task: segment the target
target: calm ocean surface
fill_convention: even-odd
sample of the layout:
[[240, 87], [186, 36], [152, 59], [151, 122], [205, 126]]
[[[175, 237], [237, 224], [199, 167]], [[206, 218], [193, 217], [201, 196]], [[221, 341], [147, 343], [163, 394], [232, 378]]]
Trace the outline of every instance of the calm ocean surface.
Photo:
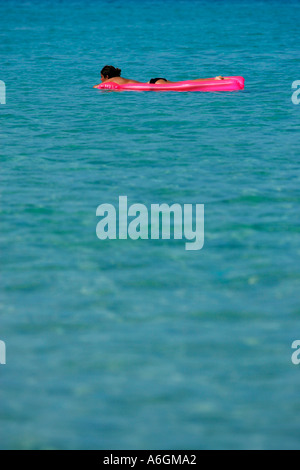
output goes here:
[[[7, 343], [7, 366], [0, 366], [0, 448], [5, 449], [255, 449], [300, 448], [300, 370], [291, 363], [291, 343], [300, 338], [299, 147], [300, 106], [291, 104], [291, 83], [299, 78], [299, 1], [114, 0], [42, 0], [8, 0], [0, 3], [0, 77], [7, 85], [7, 105], [1, 105], [1, 306], [0, 339]], [[127, 195], [130, 203], [205, 203], [205, 249], [187, 252], [182, 241], [101, 241], [96, 238], [96, 207], [103, 203], [117, 204], [119, 195]], [[241, 74], [246, 79], [246, 91], [230, 93], [103, 93], [91, 87], [100, 82], [100, 69], [107, 63], [121, 68], [125, 77], [146, 81], [159, 75], [174, 80]]]

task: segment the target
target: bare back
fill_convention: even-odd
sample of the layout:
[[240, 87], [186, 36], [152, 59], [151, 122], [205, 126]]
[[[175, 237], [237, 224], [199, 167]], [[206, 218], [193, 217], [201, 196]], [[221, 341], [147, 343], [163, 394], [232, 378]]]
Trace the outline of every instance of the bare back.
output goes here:
[[126, 79], [122, 77], [114, 77], [109, 79], [105, 81], [108, 82], [113, 82], [122, 85], [133, 83], [142, 83], [134, 80]]

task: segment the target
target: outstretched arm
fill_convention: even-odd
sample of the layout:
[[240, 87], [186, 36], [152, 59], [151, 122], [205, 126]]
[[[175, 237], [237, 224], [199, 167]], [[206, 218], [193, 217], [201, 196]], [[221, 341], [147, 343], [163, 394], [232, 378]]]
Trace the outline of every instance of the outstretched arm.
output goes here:
[[[191, 81], [198, 82], [206, 81], [209, 79], [196, 79], [194, 80]], [[222, 76], [219, 76], [215, 77], [215, 80], [222, 80], [226, 79]]]

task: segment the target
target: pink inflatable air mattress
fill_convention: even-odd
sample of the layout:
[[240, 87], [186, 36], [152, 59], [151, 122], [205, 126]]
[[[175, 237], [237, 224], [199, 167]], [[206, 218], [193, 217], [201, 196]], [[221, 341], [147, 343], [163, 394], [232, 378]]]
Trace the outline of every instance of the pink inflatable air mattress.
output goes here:
[[101, 83], [95, 87], [102, 90], [129, 91], [173, 91], [182, 92], [193, 91], [208, 92], [231, 91], [241, 90], [244, 89], [244, 78], [239, 76], [227, 77], [223, 80], [209, 79], [199, 82], [191, 81], [193, 80], [161, 84], [133, 83], [122, 85], [112, 82]]

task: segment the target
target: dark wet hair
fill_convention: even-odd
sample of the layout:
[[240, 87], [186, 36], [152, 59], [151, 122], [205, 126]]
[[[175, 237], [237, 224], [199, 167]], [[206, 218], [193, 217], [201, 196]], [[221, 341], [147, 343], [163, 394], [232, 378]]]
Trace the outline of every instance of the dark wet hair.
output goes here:
[[157, 84], [155, 83], [159, 80], [165, 80], [163, 81], [167, 82], [167, 79], [163, 78], [152, 78], [149, 83], [152, 84]]
[[109, 76], [107, 77], [109, 78], [120, 77], [121, 75], [121, 69], [117, 68], [114, 67], [110, 65], [106, 65], [101, 71], [101, 74], [105, 77]]

